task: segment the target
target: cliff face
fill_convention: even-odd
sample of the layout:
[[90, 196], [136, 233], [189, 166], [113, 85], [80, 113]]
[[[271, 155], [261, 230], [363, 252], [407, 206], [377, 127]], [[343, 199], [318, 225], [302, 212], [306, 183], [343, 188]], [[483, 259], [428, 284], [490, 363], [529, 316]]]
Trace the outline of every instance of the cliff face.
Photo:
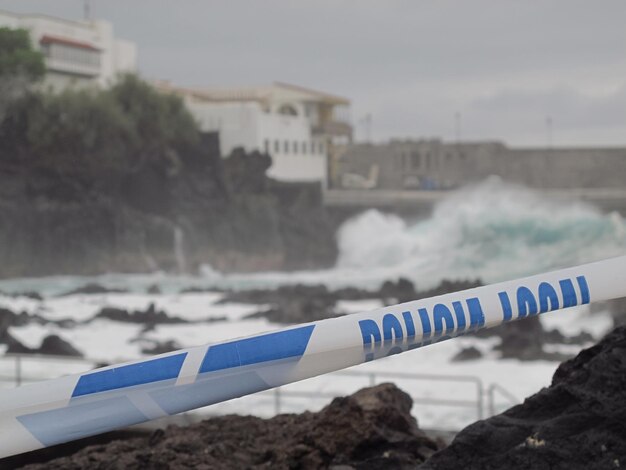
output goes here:
[[320, 187], [313, 185], [284, 184], [267, 179], [264, 172], [271, 164], [270, 157], [258, 153], [248, 154], [238, 151], [225, 160], [220, 159], [217, 135], [204, 135], [202, 145], [180, 158], [168, 160], [148, 159], [142, 164], [130, 165], [122, 172], [86, 165], [79, 161], [59, 168], [0, 158], [0, 277], [38, 276], [56, 274], [94, 274], [106, 272], [192, 271], [205, 262], [222, 271], [245, 271], [320, 267], [332, 264], [336, 256], [334, 229], [321, 203]]

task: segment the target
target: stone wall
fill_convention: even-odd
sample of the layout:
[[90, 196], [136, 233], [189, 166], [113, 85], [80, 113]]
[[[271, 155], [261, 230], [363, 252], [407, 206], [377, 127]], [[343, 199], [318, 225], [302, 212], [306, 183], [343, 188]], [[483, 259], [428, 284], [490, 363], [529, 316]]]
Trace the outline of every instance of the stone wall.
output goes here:
[[626, 148], [510, 148], [499, 142], [447, 143], [435, 140], [406, 141], [394, 140], [385, 144], [356, 144], [346, 147], [341, 154], [333, 180], [334, 187], [346, 187], [350, 185], [344, 174], [360, 175], [364, 178], [370, 178], [373, 174], [377, 175], [375, 188], [384, 189], [448, 189], [479, 181], [496, 174], [506, 180], [537, 188], [617, 188], [626, 186]]

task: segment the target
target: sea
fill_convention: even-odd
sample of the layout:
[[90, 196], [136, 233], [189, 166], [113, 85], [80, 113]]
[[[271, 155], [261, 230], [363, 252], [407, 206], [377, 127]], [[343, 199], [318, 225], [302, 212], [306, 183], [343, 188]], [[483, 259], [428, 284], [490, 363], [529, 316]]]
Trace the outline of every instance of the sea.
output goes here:
[[[141, 348], [157, 342], [172, 341], [182, 347], [218, 342], [281, 327], [262, 318], [246, 318], [265, 306], [220, 303], [222, 289], [270, 288], [288, 284], [323, 284], [331, 288], [347, 287], [378, 288], [384, 281], [407, 277], [420, 290], [434, 287], [443, 280], [478, 279], [485, 283], [507, 280], [574, 265], [626, 254], [626, 222], [618, 213], [604, 213], [591, 205], [573, 201], [555, 201], [527, 188], [492, 179], [455, 191], [435, 206], [430, 216], [411, 219], [370, 208], [346, 221], [336, 234], [340, 254], [334, 267], [320, 270], [242, 274], [220, 273], [207, 264], [194, 274], [149, 273], [137, 274], [112, 273], [96, 276], [59, 276], [0, 280], [0, 307], [36, 314], [48, 319], [73, 319], [74, 326], [36, 323], [10, 328], [10, 333], [27, 346], [36, 348], [48, 334], [57, 334], [81, 351], [86, 359], [76, 362], [26, 358], [20, 365], [23, 383], [83, 371], [102, 363], [112, 363], [146, 357]], [[337, 374], [308, 380], [285, 388], [284, 393], [266, 392], [199, 410], [199, 416], [233, 412], [263, 416], [321, 408], [332, 396], [350, 393], [363, 386], [382, 381], [395, 381], [415, 398], [414, 414], [422, 426], [431, 429], [458, 430], [490, 412], [499, 412], [549, 384], [558, 362], [545, 360], [525, 362], [514, 359], [501, 359], [492, 349], [497, 340], [463, 337], [353, 368], [350, 377]], [[613, 326], [608, 312], [585, 306], [541, 316], [545, 328], [557, 328], [567, 335], [587, 331], [598, 339]], [[142, 326], [103, 319], [88, 322], [103, 306], [145, 310], [152, 303], [156, 308], [197, 323], [159, 326], [148, 332]], [[16, 366], [14, 358], [1, 357], [4, 346], [0, 345], [0, 387], [14, 387]], [[90, 283], [127, 291], [118, 293], [59, 295]], [[378, 300], [343, 302], [340, 309], [347, 313], [369, 310], [383, 306]], [[474, 361], [452, 362], [452, 357], [466, 347], [476, 347], [483, 355]], [[583, 346], [563, 345], [553, 349], [573, 355]], [[14, 294], [37, 291], [43, 297], [42, 301]], [[458, 404], [437, 405], [435, 399], [447, 396]], [[181, 290], [197, 287], [205, 291], [182, 294]], [[445, 377], [473, 378], [469, 382], [449, 380]], [[488, 390], [506, 391], [488, 399]], [[475, 378], [481, 384], [480, 394], [472, 384]]]

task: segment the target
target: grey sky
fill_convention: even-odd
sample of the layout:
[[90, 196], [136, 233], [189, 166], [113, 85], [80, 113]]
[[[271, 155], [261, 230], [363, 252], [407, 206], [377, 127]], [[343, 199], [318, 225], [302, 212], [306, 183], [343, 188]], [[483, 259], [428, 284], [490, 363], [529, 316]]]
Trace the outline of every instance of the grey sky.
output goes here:
[[[546, 117], [552, 117], [554, 145], [626, 145], [626, 2], [619, 0], [554, 0], [534, 1], [512, 0], [377, 0], [247, 0], [202, 1], [198, 0], [91, 0], [94, 16], [112, 21], [119, 36], [138, 43], [140, 72], [147, 78], [169, 79], [180, 85], [239, 85], [286, 81], [343, 95], [353, 100], [352, 117], [359, 138], [363, 136], [362, 116], [373, 114], [373, 138], [441, 136], [446, 139], [454, 138], [454, 114], [460, 112], [462, 139], [500, 139], [516, 145], [544, 146], [547, 140]], [[18, 12], [38, 12], [71, 18], [82, 17], [83, 0], [0, 0], [0, 9]]]

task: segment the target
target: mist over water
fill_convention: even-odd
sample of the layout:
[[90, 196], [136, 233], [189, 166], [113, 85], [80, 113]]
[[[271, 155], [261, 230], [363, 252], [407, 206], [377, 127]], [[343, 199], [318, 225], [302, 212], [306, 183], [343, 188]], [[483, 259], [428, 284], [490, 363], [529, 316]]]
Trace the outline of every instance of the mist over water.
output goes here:
[[42, 279], [0, 281], [0, 291], [36, 290], [45, 293], [59, 293], [92, 281], [110, 287], [123, 287], [143, 292], [151, 284], [157, 284], [165, 291], [177, 291], [184, 287], [197, 286], [241, 289], [299, 283], [323, 283], [330, 287], [353, 286], [376, 288], [385, 280], [405, 277], [410, 279], [421, 289], [432, 287], [444, 279], [480, 278], [485, 282], [495, 282], [620, 255], [626, 254], [626, 222], [618, 213], [606, 214], [587, 204], [548, 200], [539, 193], [491, 178], [483, 183], [457, 191], [436, 205], [431, 216], [421, 220], [407, 221], [395, 215], [373, 210], [368, 210], [346, 221], [336, 234], [340, 253], [336, 267], [327, 270], [223, 275], [206, 265], [197, 276], [160, 273], [131, 275], [112, 274], [90, 277], [60, 276]]

